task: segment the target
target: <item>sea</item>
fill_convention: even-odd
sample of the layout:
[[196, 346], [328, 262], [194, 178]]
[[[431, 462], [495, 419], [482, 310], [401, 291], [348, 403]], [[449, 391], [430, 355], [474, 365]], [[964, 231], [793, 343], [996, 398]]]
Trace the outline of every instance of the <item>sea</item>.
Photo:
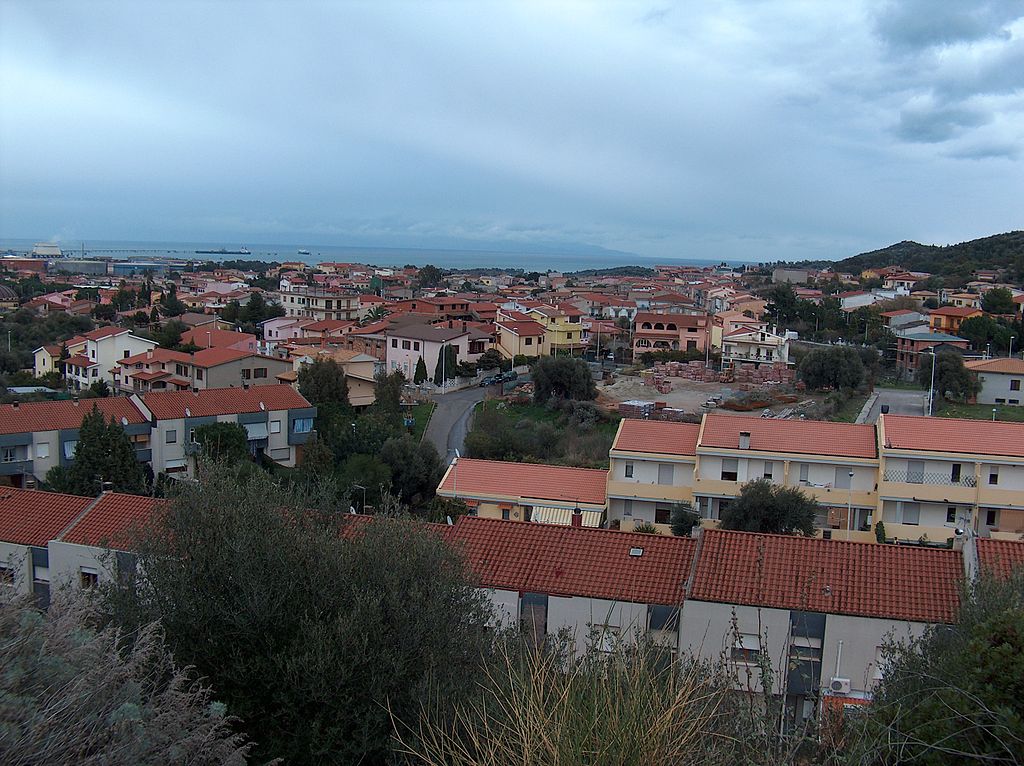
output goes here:
[[[749, 262], [733, 260], [708, 260], [649, 256], [615, 251], [561, 252], [552, 249], [543, 252], [452, 249], [398, 248], [300, 244], [261, 244], [216, 242], [59, 241], [66, 257], [105, 258], [120, 260], [180, 259], [279, 261], [300, 261], [313, 265], [320, 262], [353, 262], [384, 267], [431, 264], [440, 268], [456, 270], [487, 269], [519, 269], [544, 273], [551, 271], [570, 272], [626, 266], [654, 267], [667, 265], [710, 266], [724, 262], [735, 267]], [[0, 239], [0, 254], [25, 254], [31, 252], [34, 244], [46, 239]], [[197, 250], [233, 250], [248, 249], [250, 254], [197, 255]], [[299, 254], [300, 250], [308, 251], [309, 255]]]

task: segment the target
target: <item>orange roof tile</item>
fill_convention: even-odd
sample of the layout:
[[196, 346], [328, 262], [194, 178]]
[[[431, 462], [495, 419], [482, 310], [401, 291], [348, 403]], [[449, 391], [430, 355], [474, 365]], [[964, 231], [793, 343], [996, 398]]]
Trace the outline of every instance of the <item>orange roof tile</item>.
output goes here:
[[750, 417], [709, 414], [705, 416], [700, 447], [713, 447], [739, 450], [739, 432], [750, 432], [750, 450], [860, 458], [874, 458], [876, 454], [876, 439], [874, 426], [833, 422], [769, 419]]
[[513, 333], [518, 336], [542, 336], [546, 333], [544, 327], [535, 321], [516, 321], [500, 320], [496, 323], [499, 329], [505, 329]]
[[0, 489], [0, 541], [20, 545], [44, 547], [93, 502], [93, 498], [4, 487]]
[[1012, 569], [1024, 566], [1024, 542], [1007, 540], [998, 540], [987, 538], [976, 539], [979, 562], [983, 570], [988, 570], [1000, 576], [1007, 576]]
[[914, 416], [881, 415], [886, 442], [884, 448], [975, 454], [999, 455], [1013, 457], [1024, 457], [1024, 423]]
[[254, 348], [257, 340], [255, 335], [227, 330], [198, 326], [182, 333], [180, 341], [184, 344], [191, 343], [203, 349], [212, 348], [226, 348], [242, 343], [252, 344]]
[[[195, 392], [188, 391], [147, 393], [140, 398], [157, 419], [176, 419], [186, 417], [186, 408], [191, 413], [190, 417], [206, 417], [219, 415], [290, 409], [311, 407], [310, 403], [290, 385], [269, 385], [246, 388], [227, 388], [202, 390]], [[262, 402], [266, 407], [260, 408]]]
[[885, 545], [755, 533], [709, 530], [703, 532], [690, 598], [705, 601], [926, 622], [952, 622], [958, 606], [958, 585], [963, 575], [961, 553], [943, 549]]
[[472, 496], [481, 495], [507, 497], [513, 499], [524, 497], [565, 502], [577, 502], [595, 505], [605, 505], [607, 472], [603, 470], [525, 463], [520, 463], [462, 458], [457, 460], [456, 465], [448, 470], [438, 490], [453, 493], [457, 490], [458, 496]]
[[61, 534], [60, 541], [81, 545], [110, 547], [124, 549], [130, 545], [131, 533], [136, 527], [145, 523], [152, 515], [155, 509], [167, 503], [167, 501], [150, 497], [108, 492], [103, 494], [86, 512]]
[[127, 397], [109, 397], [84, 400], [77, 403], [71, 400], [28, 402], [21, 403], [16, 407], [11, 404], [0, 405], [0, 434], [27, 433], [79, 428], [84, 417], [91, 412], [94, 406], [98, 408], [108, 420], [112, 418], [120, 422], [123, 417], [130, 424], [146, 423], [146, 418]]
[[220, 347], [213, 347], [211, 348], [204, 348], [194, 353], [191, 358], [191, 363], [198, 367], [208, 368], [239, 360], [256, 355], [253, 351]]
[[1013, 358], [1003, 358], [1001, 357], [984, 360], [965, 361], [964, 366], [968, 369], [977, 372], [986, 372], [1019, 375], [1024, 375], [1024, 360]]
[[636, 419], [623, 419], [613, 446], [613, 450], [692, 456], [696, 455], [697, 440], [700, 428], [700, 424], [642, 420]]
[[[514, 591], [590, 597], [629, 602], [672, 605], [683, 603], [684, 587], [696, 545], [693, 539], [595, 529], [509, 521], [462, 516], [446, 535], [450, 542], [462, 549], [471, 570], [485, 587]], [[642, 550], [640, 555], [630, 555], [631, 550]]]
[[154, 348], [152, 350], [121, 359], [117, 360], [118, 365], [129, 366], [139, 363], [154, 362], [166, 362], [171, 361], [175, 362], [188, 363], [191, 361], [191, 355], [184, 353], [162, 348]]

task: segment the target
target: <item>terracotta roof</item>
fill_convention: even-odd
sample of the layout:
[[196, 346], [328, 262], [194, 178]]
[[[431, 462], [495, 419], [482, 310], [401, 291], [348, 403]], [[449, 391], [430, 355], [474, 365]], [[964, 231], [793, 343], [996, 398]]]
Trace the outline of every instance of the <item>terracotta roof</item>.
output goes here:
[[876, 439], [874, 426], [833, 422], [790, 420], [708, 414], [704, 419], [702, 438], [699, 446], [732, 449], [739, 449], [739, 435], [741, 431], [750, 432], [750, 451], [760, 451], [862, 458], [874, 458], [876, 454]]
[[103, 494], [74, 524], [64, 531], [58, 539], [72, 544], [118, 548], [124, 550], [130, 545], [132, 531], [150, 518], [155, 509], [168, 501], [150, 497], [108, 492]]
[[191, 343], [203, 349], [214, 348], [226, 348], [242, 343], [252, 344], [254, 349], [257, 341], [256, 335], [212, 328], [208, 329], [204, 326], [199, 326], [181, 333], [181, 343]]
[[0, 405], [0, 434], [27, 433], [79, 428], [84, 417], [91, 412], [95, 405], [107, 419], [113, 418], [119, 422], [124, 418], [131, 424], [141, 424], [147, 421], [143, 413], [138, 410], [128, 397], [107, 397], [82, 400], [76, 404], [73, 400], [44, 401], [20, 403], [16, 408], [11, 404]]
[[63, 362], [65, 365], [84, 368], [88, 368], [92, 366], [98, 365], [98, 362], [91, 360], [87, 357], [80, 355], [76, 355], [70, 357]]
[[151, 350], [129, 357], [117, 360], [118, 365], [129, 366], [139, 363], [154, 362], [166, 362], [170, 361], [174, 362], [191, 363], [191, 355], [184, 353], [162, 348], [155, 348]]
[[[186, 408], [191, 413], [190, 417], [203, 417], [232, 414], [311, 407], [310, 403], [289, 385], [266, 385], [247, 388], [235, 388], [208, 389], [199, 391], [163, 392], [147, 393], [140, 398], [157, 419], [176, 419], [186, 417]], [[266, 407], [260, 408], [262, 402]]]
[[1013, 568], [1024, 566], [1024, 542], [1005, 540], [998, 540], [987, 538], [980, 538], [976, 540], [980, 566], [1000, 576], [1007, 576]]
[[518, 336], [542, 336], [546, 333], [544, 327], [538, 323], [530, 320], [520, 321], [512, 321], [500, 320], [496, 323], [498, 328], [507, 330]]
[[623, 419], [615, 440], [611, 449], [616, 450], [692, 456], [696, 455], [697, 440], [701, 424], [631, 419]]
[[473, 496], [483, 495], [505, 497], [512, 499], [523, 497], [568, 502], [577, 502], [604, 506], [606, 499], [607, 471], [540, 464], [508, 462], [462, 458], [456, 461], [457, 469], [449, 467], [437, 491]]
[[973, 371], [1024, 375], [1024, 361], [1016, 358], [994, 358], [985, 360], [965, 361], [965, 367]]
[[98, 328], [82, 334], [84, 337], [90, 340], [97, 341], [109, 337], [125, 334], [131, 332], [128, 329], [114, 326], [108, 326], [106, 327]]
[[1024, 423], [998, 421], [887, 415], [881, 415], [886, 442], [884, 448], [975, 454], [999, 455], [1013, 457], [1024, 457]]
[[314, 332], [328, 332], [356, 325], [356, 322], [351, 320], [335, 320], [322, 320], [316, 321], [303, 325], [303, 330]]
[[93, 498], [4, 487], [0, 489], [0, 541], [21, 545], [44, 547], [93, 502]]
[[192, 355], [190, 360], [192, 364], [198, 367], [208, 368], [254, 356], [258, 356], [253, 351], [220, 347], [215, 347], [211, 348], [204, 348], [196, 352]]
[[962, 577], [962, 560], [959, 552], [943, 549], [885, 545], [755, 533], [708, 530], [703, 533], [690, 598], [696, 600], [925, 622], [952, 622], [958, 605], [958, 584]]
[[948, 306], [934, 309], [929, 314], [933, 316], [937, 315], [942, 316], [959, 317], [966, 318], [978, 313], [981, 313], [980, 309], [969, 307], [958, 307]]
[[[688, 538], [641, 534], [588, 528], [519, 522], [463, 516], [447, 534], [448, 539], [463, 550], [469, 567], [484, 587], [515, 591], [589, 597], [649, 604], [682, 604], [684, 596], [684, 584], [689, 572], [696, 542]], [[640, 555], [630, 555], [631, 550], [642, 551]]]

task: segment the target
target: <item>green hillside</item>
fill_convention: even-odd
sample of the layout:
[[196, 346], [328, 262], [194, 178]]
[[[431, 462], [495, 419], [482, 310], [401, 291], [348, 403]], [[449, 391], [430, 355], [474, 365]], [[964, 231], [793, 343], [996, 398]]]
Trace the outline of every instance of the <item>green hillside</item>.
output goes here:
[[836, 270], [858, 274], [866, 268], [899, 265], [911, 271], [921, 271], [961, 281], [970, 280], [975, 271], [981, 269], [1006, 269], [1009, 282], [1024, 282], [1024, 231], [1015, 231], [946, 246], [924, 245], [910, 241], [904, 241], [885, 248], [860, 254], [835, 263]]

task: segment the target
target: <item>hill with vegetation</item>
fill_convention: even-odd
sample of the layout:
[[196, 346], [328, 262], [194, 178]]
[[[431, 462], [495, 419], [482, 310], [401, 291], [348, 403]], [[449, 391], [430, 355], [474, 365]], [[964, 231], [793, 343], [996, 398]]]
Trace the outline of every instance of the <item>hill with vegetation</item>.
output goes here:
[[924, 245], [911, 241], [904, 241], [878, 250], [862, 253], [835, 263], [836, 270], [858, 274], [866, 269], [894, 265], [898, 265], [912, 271], [921, 271], [960, 281], [969, 281], [976, 270], [1004, 270], [1009, 281], [1024, 282], [1024, 231], [1014, 231], [946, 246]]

